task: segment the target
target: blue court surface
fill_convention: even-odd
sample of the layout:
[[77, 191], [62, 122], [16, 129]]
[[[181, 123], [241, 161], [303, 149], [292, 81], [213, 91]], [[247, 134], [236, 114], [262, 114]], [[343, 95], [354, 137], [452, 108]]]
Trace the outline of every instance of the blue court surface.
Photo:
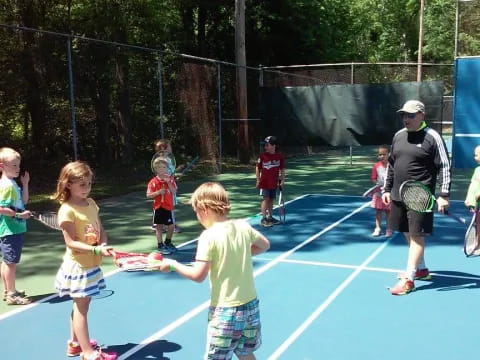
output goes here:
[[[266, 253], [255, 257], [256, 283], [261, 309], [263, 344], [256, 354], [257, 359], [317, 360], [434, 359], [438, 360], [473, 359], [479, 354], [474, 345], [478, 340], [477, 309], [480, 297], [478, 259], [468, 259], [463, 255], [462, 248], [465, 227], [446, 215], [435, 214], [435, 235], [427, 239], [426, 263], [434, 274], [432, 281], [416, 281], [417, 290], [405, 296], [391, 296], [387, 288], [395, 284], [397, 273], [405, 267], [407, 252], [404, 235], [396, 233], [392, 238], [370, 237], [374, 224], [374, 212], [364, 198], [351, 196], [307, 195], [290, 201], [287, 205], [287, 223], [270, 228], [259, 228], [259, 217], [253, 218], [252, 223], [271, 240], [271, 249]], [[204, 351], [209, 293], [208, 280], [200, 284], [182, 278], [174, 273], [166, 274], [154, 272], [136, 273], [114, 272], [106, 275], [108, 290], [92, 302], [88, 317], [91, 336], [120, 354], [120, 359], [202, 359]], [[1, 359], [66, 359], [65, 350], [69, 329], [68, 319], [72, 305], [70, 300], [51, 297], [41, 302], [7, 313], [0, 317]], [[195, 240], [179, 248], [178, 260], [191, 261], [195, 252]], [[470, 217], [461, 202], [453, 201], [450, 210], [461, 216]]]

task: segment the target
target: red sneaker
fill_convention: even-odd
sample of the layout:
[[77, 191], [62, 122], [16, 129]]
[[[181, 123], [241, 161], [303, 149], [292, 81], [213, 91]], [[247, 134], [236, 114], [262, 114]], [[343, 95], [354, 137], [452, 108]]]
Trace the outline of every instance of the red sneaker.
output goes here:
[[416, 271], [414, 279], [417, 280], [431, 280], [432, 278], [428, 268], [423, 268], [425, 269], [419, 269]]
[[[419, 269], [415, 272], [414, 279], [415, 280], [424, 280], [424, 281], [433, 279], [430, 273], [428, 268], [423, 268], [425, 269]], [[398, 279], [401, 279], [406, 277], [405, 274], [406, 273], [398, 273], [397, 276]]]
[[415, 290], [415, 286], [413, 281], [406, 279], [401, 279], [395, 286], [389, 289], [392, 295], [405, 295]]

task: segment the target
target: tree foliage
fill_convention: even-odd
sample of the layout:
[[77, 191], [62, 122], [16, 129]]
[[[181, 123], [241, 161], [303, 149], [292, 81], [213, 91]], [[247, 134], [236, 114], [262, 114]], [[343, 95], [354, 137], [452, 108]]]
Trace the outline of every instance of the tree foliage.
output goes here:
[[[184, 154], [196, 155], [196, 148], [202, 149], [204, 158], [215, 158], [215, 146], [205, 146], [206, 140], [215, 143], [215, 124], [217, 113], [216, 64], [180, 57], [180, 53], [233, 62], [235, 58], [234, 47], [234, 1], [218, 0], [0, 0], [0, 23], [60, 33], [58, 35], [0, 27], [0, 144], [18, 147], [32, 163], [61, 163], [72, 158], [72, 116], [70, 108], [67, 34], [77, 35], [71, 41], [73, 64], [73, 86], [80, 156], [98, 165], [131, 164], [150, 155], [152, 139], [159, 136], [160, 120], [165, 127], [166, 133]], [[255, 66], [348, 62], [413, 62], [418, 56], [419, 0], [246, 0], [246, 30], [247, 64]], [[455, 0], [425, 0], [423, 59], [429, 62], [452, 62], [454, 49]], [[459, 55], [478, 55], [480, 48], [480, 2], [459, 2]], [[224, 113], [230, 113], [234, 107], [234, 97], [229, 94], [235, 83], [235, 74], [223, 66]], [[134, 48], [123, 47], [123, 43], [138, 46]], [[163, 96], [161, 106], [159, 96], [160, 91]], [[159, 79], [159, 66], [163, 69]], [[250, 77], [257, 82], [256, 74]]]

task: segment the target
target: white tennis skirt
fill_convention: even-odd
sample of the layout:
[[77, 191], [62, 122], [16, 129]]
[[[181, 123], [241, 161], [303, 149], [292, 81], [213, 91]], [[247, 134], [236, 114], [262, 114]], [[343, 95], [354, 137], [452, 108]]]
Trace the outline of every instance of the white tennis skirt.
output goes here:
[[67, 260], [63, 262], [57, 273], [55, 281], [55, 287], [60, 297], [61, 296], [69, 295], [73, 298], [80, 297], [91, 297], [99, 294], [101, 290], [105, 289], [106, 285], [104, 279], [102, 270], [99, 266], [88, 268], [83, 268], [76, 262]]

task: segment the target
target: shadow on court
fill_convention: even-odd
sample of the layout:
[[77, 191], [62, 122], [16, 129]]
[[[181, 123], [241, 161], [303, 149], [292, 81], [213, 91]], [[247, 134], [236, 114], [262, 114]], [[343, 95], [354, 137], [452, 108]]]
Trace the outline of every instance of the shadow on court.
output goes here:
[[435, 271], [432, 276], [432, 280], [424, 285], [418, 286], [416, 288], [417, 291], [429, 290], [444, 291], [456, 291], [461, 290], [476, 289], [480, 288], [480, 277], [479, 275], [462, 272], [454, 271]]
[[[168, 360], [171, 358], [165, 356], [166, 353], [171, 353], [179, 351], [182, 347], [178, 344], [164, 340], [156, 340], [151, 343], [134, 354], [128, 357], [129, 360], [142, 360], [149, 359], [164, 360]], [[127, 343], [129, 344], [109, 346], [105, 351], [113, 351], [121, 354], [126, 352], [138, 345], [139, 344]]]

